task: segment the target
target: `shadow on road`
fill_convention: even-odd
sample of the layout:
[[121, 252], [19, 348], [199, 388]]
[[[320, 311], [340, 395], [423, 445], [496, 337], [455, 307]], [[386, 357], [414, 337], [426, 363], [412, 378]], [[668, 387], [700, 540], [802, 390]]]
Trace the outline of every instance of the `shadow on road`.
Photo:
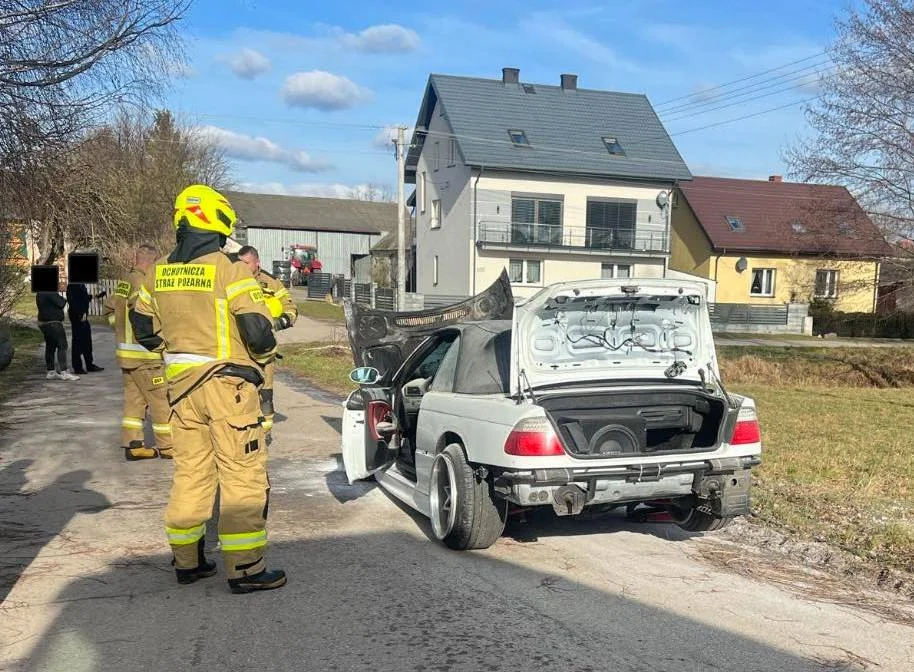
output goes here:
[[336, 463], [336, 469], [325, 473], [325, 481], [329, 491], [338, 502], [343, 503], [355, 500], [374, 490], [377, 486], [374, 480], [357, 481], [351, 485], [348, 481], [341, 453], [330, 456]]
[[375, 672], [554, 669], [582, 672], [623, 671], [776, 670], [780, 672], [820, 672], [824, 669], [852, 669], [826, 660], [807, 660], [728, 631], [627, 598], [489, 557], [486, 553], [455, 553], [403, 533], [380, 533], [274, 543], [270, 549], [270, 564], [287, 569], [290, 583], [279, 591], [248, 596], [230, 595], [221, 574], [188, 587], [177, 586], [168, 568], [168, 555], [157, 555], [103, 574], [74, 580], [56, 601], [61, 610], [53, 624], [7, 668], [19, 672], [66, 669], [87, 672], [180, 669], [244, 669], [256, 661], [256, 670], [371, 670]]
[[509, 516], [504, 535], [522, 543], [533, 543], [544, 537], [576, 536], [611, 533], [624, 531], [652, 535], [668, 541], [683, 541], [700, 535], [689, 533], [669, 522], [638, 522], [626, 518], [624, 507], [609, 512], [599, 513], [589, 513], [585, 510], [580, 516], [558, 517], [550, 506], [542, 506], [533, 511], [529, 510]]
[[0, 605], [4, 602], [10, 591], [46, 544], [55, 539], [77, 513], [97, 513], [110, 507], [111, 503], [102, 495], [85, 487], [92, 473], [86, 470], [75, 470], [62, 475], [52, 483], [36, 491], [27, 490], [27, 472], [34, 460], [26, 459], [11, 463], [0, 470], [0, 571]]

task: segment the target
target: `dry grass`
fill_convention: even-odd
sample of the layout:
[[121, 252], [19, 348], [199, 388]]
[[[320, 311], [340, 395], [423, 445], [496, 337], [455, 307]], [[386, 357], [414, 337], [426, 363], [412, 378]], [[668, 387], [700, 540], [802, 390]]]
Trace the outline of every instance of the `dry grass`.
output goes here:
[[756, 347], [748, 348], [726, 346], [718, 348], [723, 380], [731, 387], [745, 384], [796, 387], [813, 387], [834, 388], [838, 387], [893, 388], [914, 387], [914, 349], [908, 347], [888, 348], [800, 348]]
[[298, 304], [299, 314], [320, 321], [327, 322], [342, 323], [344, 319], [342, 306], [324, 301], [310, 300]]
[[310, 343], [306, 344], [285, 346], [280, 349], [283, 358], [280, 362], [281, 366], [307, 379], [318, 387], [343, 394], [347, 394], [357, 386], [347, 379], [354, 366], [352, 355], [348, 345], [325, 343]]

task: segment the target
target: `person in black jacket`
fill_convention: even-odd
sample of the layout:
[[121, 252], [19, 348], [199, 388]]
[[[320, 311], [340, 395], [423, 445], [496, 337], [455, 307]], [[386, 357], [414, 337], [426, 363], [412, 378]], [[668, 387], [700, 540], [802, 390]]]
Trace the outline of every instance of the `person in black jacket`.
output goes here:
[[[88, 320], [90, 305], [93, 298], [101, 298], [104, 293], [91, 297], [85, 285], [78, 283], [70, 283], [67, 287], [68, 317], [71, 324], [72, 338], [72, 366], [74, 374], [82, 374], [102, 371], [103, 367], [96, 366], [93, 361], [91, 326]], [[83, 360], [85, 360], [85, 368], [83, 368]]]
[[68, 350], [66, 333], [63, 325], [64, 315], [64, 310], [67, 300], [57, 292], [37, 292], [36, 297], [36, 303], [38, 310], [38, 325], [44, 337], [46, 346], [45, 354], [47, 373], [47, 378], [51, 380], [79, 380], [78, 376], [71, 374], [67, 369], [67, 354]]

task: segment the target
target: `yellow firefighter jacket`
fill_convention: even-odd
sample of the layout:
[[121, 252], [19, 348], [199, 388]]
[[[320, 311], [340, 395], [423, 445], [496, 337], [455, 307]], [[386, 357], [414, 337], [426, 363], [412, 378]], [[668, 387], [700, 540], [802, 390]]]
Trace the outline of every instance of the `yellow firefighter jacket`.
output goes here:
[[254, 372], [262, 381], [262, 366], [272, 361], [275, 355], [275, 342], [269, 351], [255, 357], [249, 353], [241, 334], [236, 317], [246, 313], [257, 313], [273, 324], [260, 286], [244, 263], [231, 261], [222, 251], [204, 254], [188, 263], [169, 263], [167, 257], [156, 262], [154, 268], [139, 287], [135, 310], [138, 314], [150, 317], [154, 334], [160, 337], [170, 398], [172, 404], [227, 365], [234, 365]]
[[282, 307], [282, 314], [286, 315], [293, 325], [298, 317], [297, 307], [289, 291], [281, 282], [261, 268], [254, 276], [260, 285], [266, 299], [269, 301], [271, 297], [281, 303]]
[[114, 293], [106, 298], [103, 314], [107, 316], [109, 323], [114, 327], [117, 341], [116, 352], [116, 357], [118, 365], [121, 369], [130, 370], [136, 369], [142, 366], [161, 366], [163, 361], [162, 354], [158, 352], [151, 352], [135, 341], [129, 318], [129, 312], [135, 302], [138, 290], [145, 276], [142, 270], [134, 268], [129, 273], [125, 279], [118, 281]]

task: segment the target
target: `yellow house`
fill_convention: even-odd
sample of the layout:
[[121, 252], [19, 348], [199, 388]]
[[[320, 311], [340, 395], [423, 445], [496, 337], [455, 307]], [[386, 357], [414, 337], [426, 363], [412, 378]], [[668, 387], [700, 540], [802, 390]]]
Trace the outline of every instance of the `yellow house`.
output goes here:
[[836, 310], [848, 312], [875, 312], [881, 260], [891, 252], [884, 238], [850, 193], [844, 187], [783, 182], [779, 175], [765, 181], [707, 177], [696, 177], [690, 182], [680, 183], [673, 197], [670, 268], [717, 281], [716, 302], [767, 306], [820, 299], [832, 302]]

